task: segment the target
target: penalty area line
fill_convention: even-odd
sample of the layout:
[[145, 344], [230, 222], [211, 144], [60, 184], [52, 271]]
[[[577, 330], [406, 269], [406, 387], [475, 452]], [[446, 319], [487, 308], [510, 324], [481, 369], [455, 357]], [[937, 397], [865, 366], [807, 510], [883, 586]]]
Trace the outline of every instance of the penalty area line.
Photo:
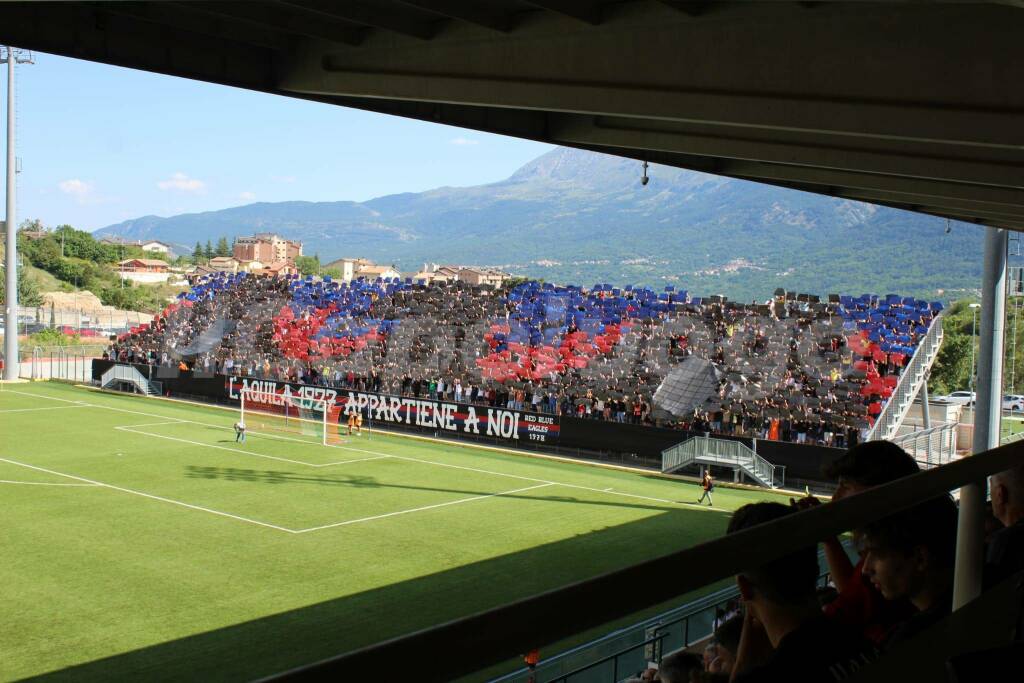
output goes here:
[[86, 404], [79, 405], [57, 406], [34, 408], [8, 409], [0, 410], [0, 413], [10, 413], [31, 412], [40, 411], [61, 410], [79, 408], [88, 408], [93, 406]]
[[86, 483], [66, 483], [44, 482], [37, 482], [21, 481], [0, 479], [0, 484], [25, 485], [50, 486], [61, 487], [84, 487], [95, 488], [100, 487], [96, 484]]
[[[143, 425], [116, 426], [114, 429], [141, 435], [215, 449], [242, 454], [246, 456], [263, 458], [316, 468], [376, 460], [392, 457], [387, 455], [380, 455], [372, 457], [352, 459], [320, 464], [297, 460], [259, 453], [234, 447], [229, 447], [206, 443], [143, 431], [135, 428]], [[180, 424], [177, 422], [169, 422], [165, 423], [154, 423], [150, 426], [165, 424]]]
[[391, 517], [418, 512], [491, 498], [505, 496], [554, 485], [554, 484], [545, 483], [533, 486], [506, 491], [464, 498], [446, 502], [371, 516], [297, 530], [295, 533], [304, 533], [366, 522]]
[[1, 457], [0, 462], [11, 464], [46, 473], [71, 479], [91, 485], [105, 488], [154, 500], [216, 515], [292, 534], [298, 533], [296, 530], [204, 507], [139, 491], [60, 472]]

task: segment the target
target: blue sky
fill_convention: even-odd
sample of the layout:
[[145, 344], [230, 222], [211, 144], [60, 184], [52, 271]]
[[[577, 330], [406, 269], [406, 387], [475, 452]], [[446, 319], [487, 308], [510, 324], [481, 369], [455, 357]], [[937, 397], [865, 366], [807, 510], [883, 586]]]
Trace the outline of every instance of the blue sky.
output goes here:
[[[167, 215], [217, 209], [260, 201], [308, 200], [313, 201], [364, 200], [391, 193], [424, 190], [444, 185], [465, 186], [501, 180], [528, 161], [552, 148], [548, 145], [375, 114], [37, 53], [34, 65], [19, 67], [16, 79], [18, 137], [17, 150], [24, 171], [18, 176], [18, 221], [37, 217], [49, 226], [65, 223], [89, 230], [148, 214]], [[6, 124], [6, 66], [0, 90], [1, 116]]]

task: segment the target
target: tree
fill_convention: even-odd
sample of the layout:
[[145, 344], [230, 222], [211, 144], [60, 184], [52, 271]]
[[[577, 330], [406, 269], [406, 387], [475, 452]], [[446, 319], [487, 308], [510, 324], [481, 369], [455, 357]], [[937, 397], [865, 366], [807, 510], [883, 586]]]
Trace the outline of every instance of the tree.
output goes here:
[[296, 257], [295, 262], [296, 267], [302, 275], [315, 275], [319, 273], [320, 265], [318, 257], [316, 255], [312, 256], [300, 256]]
[[120, 255], [120, 247], [113, 245], [105, 245], [100, 243], [88, 232], [76, 229], [69, 225], [60, 225], [53, 231], [48, 239], [53, 239], [58, 246], [63, 245], [62, 256], [82, 259], [95, 262], [114, 262]]
[[204, 257], [208, 260], [214, 257], [215, 254], [211, 244], [210, 240], [207, 240], [204, 252]]
[[952, 391], [965, 389], [969, 386], [971, 344], [972, 340], [970, 335], [958, 334], [954, 332], [946, 332], [932, 369], [928, 387], [936, 394], [947, 394]]
[[18, 231], [34, 231], [36, 232], [46, 230], [40, 219], [25, 219], [20, 225]]
[[222, 236], [218, 241], [216, 249], [216, 255], [220, 257], [225, 257], [231, 255], [231, 251], [226, 238]]
[[[40, 292], [37, 282], [21, 268], [17, 272], [18, 284], [18, 305], [28, 307], [39, 306], [43, 304], [43, 298]], [[2, 278], [0, 282], [0, 300], [6, 301], [6, 278]]]
[[204, 253], [203, 248], [198, 240], [194, 249], [192, 255], [193, 262], [197, 265], [203, 261], [204, 257]]

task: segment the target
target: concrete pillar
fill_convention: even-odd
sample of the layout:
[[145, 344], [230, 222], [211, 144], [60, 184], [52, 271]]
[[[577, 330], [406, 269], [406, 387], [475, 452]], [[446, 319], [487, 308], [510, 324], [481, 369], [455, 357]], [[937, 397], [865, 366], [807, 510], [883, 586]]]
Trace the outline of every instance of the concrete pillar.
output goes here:
[[[988, 229], [985, 236], [981, 314], [981, 330], [978, 359], [978, 385], [974, 419], [973, 453], [978, 453], [998, 446], [1000, 441], [1001, 385], [1005, 304], [1005, 285], [1008, 232], [1002, 229]], [[982, 586], [984, 528], [984, 509], [986, 494], [986, 482], [982, 481], [963, 486], [960, 491], [960, 499], [953, 609], [958, 608], [980, 595]]]

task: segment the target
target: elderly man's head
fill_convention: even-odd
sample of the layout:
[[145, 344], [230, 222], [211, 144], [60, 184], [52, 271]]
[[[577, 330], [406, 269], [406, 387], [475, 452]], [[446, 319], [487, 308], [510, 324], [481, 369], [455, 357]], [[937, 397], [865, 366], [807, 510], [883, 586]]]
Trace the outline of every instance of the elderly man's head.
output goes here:
[[1024, 518], [1024, 464], [991, 476], [990, 482], [992, 506], [995, 517], [1006, 526], [1011, 526]]

